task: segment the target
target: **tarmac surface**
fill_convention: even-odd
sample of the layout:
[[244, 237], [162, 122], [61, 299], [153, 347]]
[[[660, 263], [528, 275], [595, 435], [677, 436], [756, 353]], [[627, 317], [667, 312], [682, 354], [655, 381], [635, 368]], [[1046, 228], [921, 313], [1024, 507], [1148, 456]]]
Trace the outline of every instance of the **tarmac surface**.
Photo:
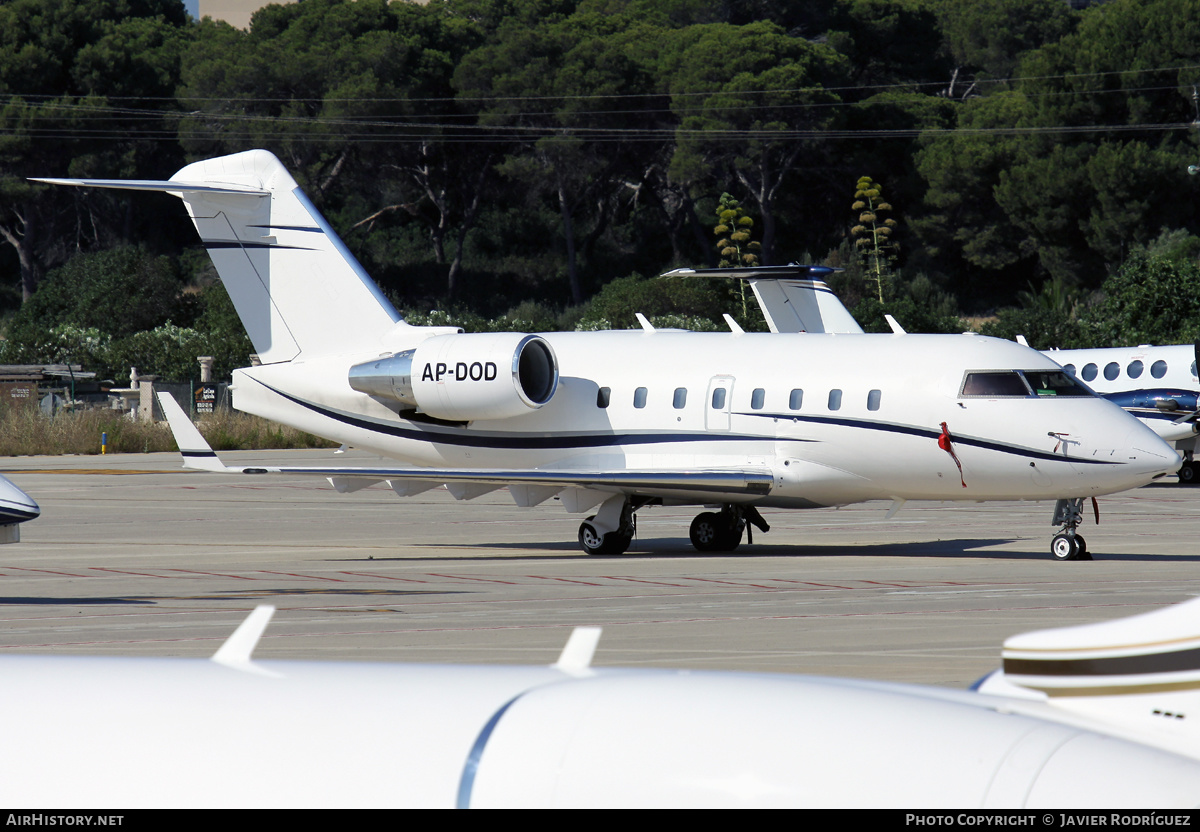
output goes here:
[[[698, 555], [686, 539], [695, 508], [647, 508], [638, 513], [638, 535], [629, 553], [618, 557], [586, 557], [575, 542], [580, 519], [552, 501], [532, 509], [516, 508], [504, 490], [461, 503], [440, 489], [402, 500], [383, 485], [342, 496], [320, 478], [256, 477], [181, 471], [175, 453], [81, 457], [29, 457], [0, 459], [0, 471], [40, 502], [43, 515], [21, 527], [22, 543], [0, 547], [0, 653], [209, 657], [256, 604], [273, 603], [279, 610], [255, 653], [257, 658], [551, 664], [576, 624], [605, 627], [594, 664], [807, 673], [964, 687], [998, 666], [1003, 639], [1030, 630], [1118, 618], [1182, 601], [1200, 593], [1200, 489], [1177, 485], [1174, 480], [1100, 500], [1100, 526], [1089, 513], [1082, 530], [1095, 561], [1057, 563], [1049, 554], [1051, 503], [911, 504], [886, 521], [886, 502], [805, 512], [763, 511], [773, 530], [728, 556]], [[366, 465], [377, 459], [357, 452], [281, 451], [221, 454], [228, 463]]]

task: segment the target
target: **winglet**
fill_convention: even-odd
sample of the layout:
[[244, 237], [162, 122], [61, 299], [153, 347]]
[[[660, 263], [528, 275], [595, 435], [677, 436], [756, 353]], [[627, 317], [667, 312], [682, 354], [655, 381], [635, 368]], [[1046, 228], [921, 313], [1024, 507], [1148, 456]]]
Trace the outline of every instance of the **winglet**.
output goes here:
[[252, 653], [275, 612], [275, 607], [271, 605], [258, 605], [211, 658], [212, 662], [234, 669], [261, 673], [267, 675], [276, 675], [255, 665], [251, 658]]
[[221, 472], [229, 470], [219, 459], [187, 415], [178, 404], [172, 395], [160, 391], [157, 396], [163, 412], [167, 419], [174, 438], [184, 459], [184, 468]]
[[579, 676], [591, 675], [590, 665], [595, 653], [602, 631], [601, 627], [575, 627], [558, 660], [552, 667], [570, 675]]

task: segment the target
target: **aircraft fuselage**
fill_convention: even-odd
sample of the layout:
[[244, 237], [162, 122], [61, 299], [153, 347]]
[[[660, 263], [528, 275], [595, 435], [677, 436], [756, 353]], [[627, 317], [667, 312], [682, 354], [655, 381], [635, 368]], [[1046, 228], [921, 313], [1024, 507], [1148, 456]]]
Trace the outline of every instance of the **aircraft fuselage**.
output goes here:
[[[972, 394], [964, 385], [972, 372], [1058, 371], [1054, 362], [1016, 344], [978, 336], [860, 335], [613, 331], [542, 334], [558, 358], [559, 387], [547, 405], [519, 416], [454, 423], [430, 421], [387, 400], [358, 393], [347, 384], [347, 369], [373, 355], [332, 356], [243, 369], [235, 374], [234, 405], [238, 408], [407, 463], [437, 467], [632, 470], [735, 468], [770, 471], [775, 482], [766, 496], [729, 495], [730, 501], [791, 508], [837, 505], [873, 499], [1008, 500], [1088, 497], [1138, 487], [1177, 464], [1175, 452], [1113, 404], [1091, 395]], [[482, 353], [476, 360], [441, 369], [445, 385], [503, 384], [508, 367]], [[421, 328], [405, 327], [393, 350], [409, 349], [422, 335]], [[719, 503], [727, 498], [680, 492], [677, 502]], [[953, 454], [938, 445], [945, 421]]]

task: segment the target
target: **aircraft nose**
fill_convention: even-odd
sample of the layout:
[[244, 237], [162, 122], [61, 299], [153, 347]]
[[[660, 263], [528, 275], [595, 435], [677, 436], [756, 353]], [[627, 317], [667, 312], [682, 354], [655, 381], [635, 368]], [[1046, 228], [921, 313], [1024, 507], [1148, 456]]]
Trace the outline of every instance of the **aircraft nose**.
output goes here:
[[40, 506], [27, 494], [5, 477], [0, 476], [0, 525], [6, 525], [23, 522], [34, 519], [40, 515]]
[[1159, 476], [1176, 472], [1180, 466], [1180, 457], [1173, 447], [1148, 428], [1139, 424], [1135, 430], [1131, 431], [1124, 444], [1127, 449], [1129, 472], [1142, 478], [1144, 484]]

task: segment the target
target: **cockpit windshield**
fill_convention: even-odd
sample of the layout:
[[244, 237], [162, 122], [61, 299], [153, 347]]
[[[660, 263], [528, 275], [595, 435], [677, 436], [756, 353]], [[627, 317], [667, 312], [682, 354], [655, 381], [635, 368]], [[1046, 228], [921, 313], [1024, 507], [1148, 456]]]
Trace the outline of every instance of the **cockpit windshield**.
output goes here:
[[1063, 371], [1045, 370], [1010, 370], [1006, 371], [979, 371], [966, 373], [959, 397], [1038, 397], [1095, 396], [1091, 390]]

